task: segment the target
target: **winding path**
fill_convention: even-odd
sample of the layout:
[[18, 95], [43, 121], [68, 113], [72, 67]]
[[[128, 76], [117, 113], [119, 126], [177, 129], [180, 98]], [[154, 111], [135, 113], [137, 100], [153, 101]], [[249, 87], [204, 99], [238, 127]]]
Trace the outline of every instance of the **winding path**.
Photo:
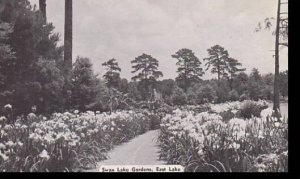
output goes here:
[[[98, 166], [104, 165], [162, 165], [166, 164], [163, 161], [159, 160], [159, 149], [156, 143], [157, 138], [159, 133], [159, 129], [154, 131], [150, 131], [135, 138], [128, 142], [115, 147], [113, 150], [108, 153], [109, 159], [107, 160], [102, 161], [98, 163]], [[97, 172], [97, 168], [95, 169], [87, 171], [89, 172]]]

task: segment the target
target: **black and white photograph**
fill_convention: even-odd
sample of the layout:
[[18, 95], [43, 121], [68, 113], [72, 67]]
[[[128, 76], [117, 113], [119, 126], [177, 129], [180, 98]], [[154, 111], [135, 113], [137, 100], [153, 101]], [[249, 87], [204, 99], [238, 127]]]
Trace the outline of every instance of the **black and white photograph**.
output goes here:
[[0, 173], [70, 172], [74, 173], [167, 173], [259, 173], [289, 173], [288, 86], [289, 7], [288, 0], [0, 0]]

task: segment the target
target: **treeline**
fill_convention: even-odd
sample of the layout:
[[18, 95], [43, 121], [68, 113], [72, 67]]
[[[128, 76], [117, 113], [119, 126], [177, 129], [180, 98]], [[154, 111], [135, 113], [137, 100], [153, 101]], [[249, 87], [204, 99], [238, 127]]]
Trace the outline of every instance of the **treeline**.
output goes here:
[[[251, 74], [247, 75], [241, 63], [230, 56], [227, 50], [220, 46], [216, 45], [207, 50], [208, 54], [201, 62], [195, 55], [193, 51], [185, 48], [181, 49], [172, 55], [178, 67], [177, 72], [179, 76], [175, 79], [158, 80], [163, 76], [163, 72], [159, 71], [159, 61], [150, 55], [142, 54], [131, 61], [133, 77], [130, 81], [120, 76], [121, 69], [116, 59], [111, 59], [101, 65], [107, 68], [104, 77], [99, 76], [93, 71], [90, 59], [78, 56], [74, 63], [70, 76], [65, 74], [63, 63], [63, 46], [58, 46], [60, 35], [54, 32], [54, 26], [50, 23], [44, 24], [41, 12], [32, 7], [27, 0], [0, 0], [0, 107], [11, 103], [15, 114], [24, 114], [34, 110], [44, 114], [77, 109], [83, 111], [89, 110], [106, 111], [129, 108], [131, 106], [139, 105], [139, 102], [160, 99], [170, 105], [200, 104], [208, 102], [222, 102], [230, 100], [257, 99], [272, 99], [273, 91], [273, 74], [260, 75], [257, 69], [253, 69]], [[282, 96], [287, 96], [287, 82], [288, 76], [287, 71], [280, 74]], [[216, 75], [217, 79], [203, 80], [202, 77], [207, 70]], [[6, 112], [6, 108], [2, 112]]]

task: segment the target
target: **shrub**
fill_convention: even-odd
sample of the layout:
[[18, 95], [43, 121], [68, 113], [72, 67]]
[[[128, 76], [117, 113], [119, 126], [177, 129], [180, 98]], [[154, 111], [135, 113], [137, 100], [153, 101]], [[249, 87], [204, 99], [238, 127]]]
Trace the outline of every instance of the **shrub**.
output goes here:
[[187, 102], [187, 97], [183, 90], [179, 87], [177, 87], [179, 86], [175, 87], [173, 92], [171, 96], [171, 100], [174, 105], [185, 105]]
[[227, 110], [229, 111], [225, 111], [218, 114], [222, 117], [222, 121], [228, 122], [229, 120], [235, 117], [235, 115], [231, 110]]
[[239, 97], [239, 101], [250, 100], [250, 98], [248, 94], [247, 93], [244, 93]]
[[269, 100], [273, 99], [273, 87], [271, 86], [266, 86], [266, 87], [262, 89], [262, 95], [264, 99]]
[[229, 100], [231, 101], [235, 101], [239, 99], [239, 95], [237, 91], [235, 90], [231, 90], [228, 95], [229, 96]]
[[261, 105], [252, 101], [245, 101], [245, 102], [242, 106], [239, 114], [240, 116], [240, 117], [248, 119], [254, 117], [260, 117], [260, 114], [263, 109], [267, 108], [267, 104], [263, 104]]

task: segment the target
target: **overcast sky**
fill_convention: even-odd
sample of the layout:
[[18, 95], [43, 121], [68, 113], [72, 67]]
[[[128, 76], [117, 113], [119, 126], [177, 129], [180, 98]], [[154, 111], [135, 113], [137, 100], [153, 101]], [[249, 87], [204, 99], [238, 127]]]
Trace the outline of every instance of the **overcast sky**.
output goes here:
[[[274, 48], [274, 38], [270, 31], [255, 33], [254, 31], [259, 21], [263, 20], [267, 17], [276, 16], [277, 4], [277, 0], [73, 0], [73, 62], [77, 56], [89, 57], [94, 65], [94, 70], [98, 73], [102, 74], [105, 72], [101, 65], [105, 61], [112, 58], [116, 58], [122, 70], [121, 76], [128, 79], [132, 78], [130, 61], [143, 53], [147, 53], [159, 60], [159, 68], [163, 73], [165, 78], [174, 78], [177, 76], [176, 71], [176, 60], [170, 57], [177, 51], [182, 48], [188, 48], [194, 51], [197, 57], [201, 60], [207, 57], [207, 49], [214, 45], [219, 44], [229, 51], [229, 55], [239, 60], [250, 72], [252, 68], [258, 68], [262, 74], [274, 72], [274, 58], [272, 57]], [[47, 12], [48, 22], [52, 22], [56, 28], [55, 31], [61, 33], [61, 39], [63, 39], [64, 19], [64, 0], [47, 0]], [[288, 69], [287, 49], [281, 49], [282, 58], [280, 64], [280, 71]], [[216, 77], [207, 72], [205, 78]], [[38, 4], [38, 0], [29, 0], [34, 4]]]

